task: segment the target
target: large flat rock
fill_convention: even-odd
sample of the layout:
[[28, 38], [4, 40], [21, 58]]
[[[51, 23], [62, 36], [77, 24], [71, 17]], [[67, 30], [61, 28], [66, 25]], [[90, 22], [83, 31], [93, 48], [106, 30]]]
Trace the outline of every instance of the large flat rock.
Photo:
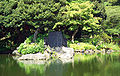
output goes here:
[[41, 53], [36, 53], [38, 54], [30, 54], [22, 55], [22, 56], [17, 59], [19, 60], [46, 60], [46, 55]]

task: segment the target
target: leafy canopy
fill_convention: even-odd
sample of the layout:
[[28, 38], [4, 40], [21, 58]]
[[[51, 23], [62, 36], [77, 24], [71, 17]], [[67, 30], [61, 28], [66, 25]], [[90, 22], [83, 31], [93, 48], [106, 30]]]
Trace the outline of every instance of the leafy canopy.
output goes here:
[[59, 10], [64, 2], [66, 0], [61, 1], [61, 0], [56, 1], [54, 0], [15, 0], [17, 1], [13, 0], [8, 0], [10, 1], [0, 1], [0, 25], [2, 25], [6, 27], [19, 27], [23, 25], [31, 25], [35, 27], [35, 28], [48, 26], [49, 25], [54, 25], [54, 24], [56, 21], [56, 15], [59, 11]]
[[93, 9], [94, 5], [88, 1], [87, 2], [81, 3], [76, 2], [72, 3], [72, 2], [67, 4], [65, 7], [66, 8], [61, 8], [60, 13], [61, 17], [61, 21], [60, 19], [54, 26], [53, 29], [55, 29], [58, 25], [63, 26], [69, 26], [68, 30], [69, 29], [71, 31], [73, 31], [79, 28], [80, 27], [84, 28], [82, 30], [90, 31], [91, 30], [98, 29], [100, 27], [99, 22], [100, 19], [102, 19], [98, 17], [94, 17], [94, 13], [95, 11]]

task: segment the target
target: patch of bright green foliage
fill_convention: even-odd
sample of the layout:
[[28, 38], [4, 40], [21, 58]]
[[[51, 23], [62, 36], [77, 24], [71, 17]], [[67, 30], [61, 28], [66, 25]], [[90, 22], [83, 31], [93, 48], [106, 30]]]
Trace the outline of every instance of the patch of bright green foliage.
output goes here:
[[33, 35], [27, 38], [24, 42], [23, 44], [22, 42], [18, 48], [18, 52], [22, 54], [27, 54], [36, 53], [40, 52], [43, 53], [45, 49], [44, 44], [44, 37], [47, 35], [43, 35], [39, 34], [37, 40], [36, 38], [36, 42], [35, 43], [31, 42], [33, 41]]
[[70, 44], [70, 47], [74, 49], [75, 50], [95, 50], [97, 48], [95, 46], [88, 43], [80, 43], [78, 44]]
[[112, 43], [101, 43], [101, 44], [97, 46], [97, 48], [98, 50], [107, 48], [111, 49], [115, 51], [120, 51], [120, 47], [116, 44]]
[[96, 46], [91, 43], [85, 43], [77, 41], [75, 42], [77, 43], [73, 43], [69, 41], [68, 42], [69, 47], [73, 48], [75, 50], [94, 50], [95, 51], [96, 50], [109, 49], [116, 51], [120, 51], [120, 46], [119, 48], [118, 44], [115, 44], [111, 42], [111, 43], [98, 42], [96, 45]]
[[119, 51], [120, 49], [118, 45], [117, 44], [109, 43], [111, 44], [107, 44], [105, 45], [109, 48], [112, 48], [114, 50]]

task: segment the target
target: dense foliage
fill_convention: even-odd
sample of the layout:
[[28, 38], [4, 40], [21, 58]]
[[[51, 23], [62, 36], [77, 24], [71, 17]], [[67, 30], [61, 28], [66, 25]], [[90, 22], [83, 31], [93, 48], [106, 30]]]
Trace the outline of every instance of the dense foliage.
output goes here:
[[[87, 32], [93, 32], [91, 33], [98, 32], [100, 27], [99, 22], [99, 20], [102, 18], [98, 17], [94, 17], [94, 15], [95, 11], [93, 9], [94, 5], [88, 1], [87, 1], [83, 3], [74, 2], [68, 3], [65, 7], [61, 8], [60, 13], [62, 16], [61, 15], [61, 20], [58, 20], [61, 22], [57, 22], [54, 26], [53, 29], [57, 27], [58, 26], [64, 26], [70, 31], [74, 31], [72, 35], [72, 42], [74, 41], [74, 37], [78, 31], [82, 31], [83, 30]], [[65, 30], [64, 28], [63, 30]]]
[[[119, 10], [120, 9], [120, 6], [108, 6], [106, 7], [107, 19], [106, 18], [105, 25], [104, 25], [104, 29], [109, 34], [114, 37], [113, 38], [119, 39], [117, 40], [117, 43], [120, 40], [120, 10]], [[115, 37], [114, 36], [115, 36]]]
[[[51, 29], [57, 20], [58, 19], [57, 16], [58, 13], [60, 8], [65, 5], [65, 0], [56, 0], [58, 1], [54, 0], [2, 0], [4, 1], [0, 1], [0, 32], [1, 35], [0, 36], [1, 40], [0, 44], [1, 43], [7, 42], [6, 44], [2, 45], [0, 45], [0, 46], [5, 47], [5, 46], [9, 46], [8, 42], [7, 41], [9, 40], [12, 44], [13, 45], [18, 44], [18, 45], [26, 39], [26, 37], [30, 36], [32, 32], [33, 34], [35, 30], [35, 28], [36, 28], [40, 27], [38, 28], [40, 29], [42, 33], [48, 29], [51, 30]], [[9, 37], [8, 35], [9, 33]]]
[[24, 54], [29, 53], [35, 53], [35, 51], [30, 51], [26, 52], [25, 49], [29, 49], [30, 50], [36, 48], [38, 45], [42, 47], [37, 49], [43, 49], [43, 44], [41, 39], [37, 40], [37, 42], [32, 42], [32, 45], [31, 43], [32, 35], [35, 33], [36, 29], [39, 29], [39, 33], [43, 34], [47, 33], [51, 31], [62, 31], [68, 39], [75, 43], [75, 41], [83, 42], [86, 43], [90, 44], [94, 46], [98, 46], [102, 47], [101, 43], [105, 45], [108, 44], [116, 45], [116, 47], [119, 47], [120, 41], [120, 13], [119, 9], [120, 7], [120, 1], [118, 0], [1, 0], [0, 3], [0, 47], [3, 48], [5, 47], [10, 49], [13, 50], [18, 46], [25, 50], [20, 50], [20, 48], [19, 47], [19, 52]]
[[56, 15], [59, 11], [59, 10], [62, 5], [62, 3], [52, 0], [19, 0], [17, 1], [11, 0], [9, 1], [1, 1], [0, 4], [0, 24], [1, 24], [6, 27], [19, 27], [23, 25], [31, 25], [37, 28], [37, 27], [41, 26], [42, 27], [48, 25], [53, 25], [55, 23], [56, 19]]

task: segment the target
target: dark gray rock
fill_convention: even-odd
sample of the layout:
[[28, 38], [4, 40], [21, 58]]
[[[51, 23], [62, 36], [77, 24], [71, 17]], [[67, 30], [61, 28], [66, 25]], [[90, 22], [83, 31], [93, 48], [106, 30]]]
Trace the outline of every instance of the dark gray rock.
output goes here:
[[45, 43], [51, 47], [51, 48], [56, 47], [60, 47], [64, 46], [67, 47], [67, 41], [63, 36], [62, 32], [57, 31], [55, 32], [49, 32], [48, 37], [48, 39], [45, 38]]

